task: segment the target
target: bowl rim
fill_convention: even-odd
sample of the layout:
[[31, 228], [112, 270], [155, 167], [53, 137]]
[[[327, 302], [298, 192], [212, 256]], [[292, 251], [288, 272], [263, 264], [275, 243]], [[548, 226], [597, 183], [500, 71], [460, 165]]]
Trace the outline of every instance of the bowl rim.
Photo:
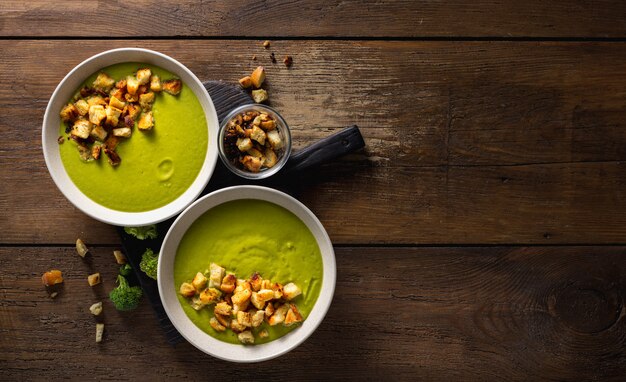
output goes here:
[[[196, 199], [206, 186], [214, 171], [218, 156], [216, 139], [219, 127], [216, 109], [208, 92], [199, 79], [183, 64], [171, 57], [159, 52], [143, 48], [126, 47], [108, 50], [94, 55], [84, 60], [67, 73], [57, 86], [48, 101], [42, 125], [42, 147], [45, 161], [48, 171], [56, 186], [71, 204], [89, 216], [104, 223], [122, 226], [142, 226], [157, 223], [168, 219], [179, 213]], [[178, 77], [194, 92], [204, 111], [208, 132], [207, 151], [201, 168], [191, 185], [177, 198], [165, 205], [151, 210], [138, 212], [121, 211], [106, 207], [87, 197], [74, 183], [69, 176], [61, 160], [57, 141], [60, 124], [58, 112], [85, 79], [102, 68], [123, 62], [142, 62], [160, 67], [173, 73]]]
[[[336, 263], [334, 249], [327, 233], [319, 220], [307, 207], [296, 199], [280, 191], [262, 186], [245, 185], [225, 188], [213, 192], [199, 199], [190, 206], [177, 218], [168, 231], [162, 244], [158, 265], [157, 280], [159, 295], [165, 311], [173, 325], [184, 338], [194, 346], [205, 353], [220, 359], [240, 363], [247, 363], [265, 361], [286, 353], [301, 344], [314, 332], [324, 319], [333, 299], [336, 282]], [[323, 261], [323, 278], [320, 293], [309, 315], [300, 327], [275, 340], [262, 344], [247, 346], [220, 341], [199, 329], [189, 318], [184, 311], [178, 299], [173, 273], [174, 261], [180, 241], [193, 222], [210, 209], [227, 202], [245, 199], [254, 199], [267, 201], [287, 209], [300, 219], [309, 229], [317, 241]]]
[[[246, 104], [239, 106], [232, 110], [225, 116], [220, 124], [218, 136], [218, 148], [219, 156], [223, 164], [227, 168], [233, 173], [243, 178], [250, 179], [263, 179], [271, 176], [277, 173], [287, 162], [291, 154], [292, 148], [292, 140], [290, 127], [279, 112], [273, 108], [262, 104], [254, 103], [252, 104]], [[278, 122], [281, 135], [285, 137], [286, 143], [283, 154], [279, 161], [271, 168], [255, 173], [242, 170], [232, 165], [228, 159], [224, 150], [223, 138], [226, 127], [229, 121], [237, 114], [249, 109], [252, 110], [261, 110], [266, 111], [274, 115]]]

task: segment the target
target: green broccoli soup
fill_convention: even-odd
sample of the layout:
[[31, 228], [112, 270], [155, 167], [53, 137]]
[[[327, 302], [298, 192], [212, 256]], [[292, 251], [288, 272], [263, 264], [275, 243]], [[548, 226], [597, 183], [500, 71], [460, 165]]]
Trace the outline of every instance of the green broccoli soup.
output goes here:
[[[242, 279], [251, 280], [254, 286], [254, 273], [258, 274], [263, 280], [263, 285], [278, 283], [285, 286], [283, 298], [274, 300], [274, 308], [291, 306], [299, 314], [297, 324], [289, 325], [287, 320], [276, 323], [266, 316], [262, 323], [239, 330], [252, 337], [255, 344], [264, 343], [277, 339], [298, 327], [301, 321], [305, 321], [313, 308], [320, 292], [323, 276], [323, 263], [319, 248], [313, 235], [302, 221], [288, 210], [267, 201], [247, 199], [227, 202], [210, 209], [193, 223], [183, 237], [178, 247], [174, 265], [174, 278], [177, 296], [183, 309], [192, 322], [209, 335], [223, 341], [236, 344], [244, 342], [237, 333], [226, 326], [237, 320], [237, 314], [221, 315], [224, 328], [216, 324], [214, 311], [218, 305], [234, 304], [237, 296], [237, 289], [230, 293], [223, 292], [226, 279], [224, 275], [221, 291], [219, 286], [203, 283], [200, 288], [206, 291], [213, 290], [218, 297], [209, 304], [200, 308], [192, 302], [193, 290], [187, 298], [179, 288], [184, 284], [195, 283], [197, 277], [208, 279], [215, 276], [213, 267], [223, 267], [226, 277], [230, 272], [239, 279], [237, 288], [243, 283]], [[264, 310], [267, 315], [267, 307], [258, 306], [253, 292], [252, 304], [247, 304], [239, 311], [254, 316]], [[288, 296], [288, 288], [295, 285], [299, 288], [294, 298]], [[259, 295], [267, 288], [263, 286], [256, 289]], [[222, 329], [217, 331], [211, 321]]]
[[207, 152], [208, 134], [207, 123], [202, 106], [192, 90], [173, 74], [156, 66], [139, 63], [120, 63], [102, 69], [88, 78], [61, 112], [61, 123], [59, 145], [61, 159], [67, 173], [75, 185], [88, 197], [98, 204], [115, 210], [127, 212], [140, 212], [156, 209], [173, 201], [186, 191], [199, 174]]

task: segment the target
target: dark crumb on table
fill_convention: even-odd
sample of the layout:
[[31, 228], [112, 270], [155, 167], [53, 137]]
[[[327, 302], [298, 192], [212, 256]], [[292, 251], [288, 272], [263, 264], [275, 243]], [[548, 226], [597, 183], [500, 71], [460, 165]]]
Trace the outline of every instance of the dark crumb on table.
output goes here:
[[256, 61], [257, 60], [257, 56], [255, 55], [253, 55], [252, 58], [253, 61]]
[[276, 60], [274, 52], [273, 51], [270, 55], [270, 60], [271, 58], [272, 63], [276, 63]]
[[292, 57], [288, 55], [286, 55], [283, 60], [283, 63], [288, 67], [290, 67], [292, 65], [293, 61]]

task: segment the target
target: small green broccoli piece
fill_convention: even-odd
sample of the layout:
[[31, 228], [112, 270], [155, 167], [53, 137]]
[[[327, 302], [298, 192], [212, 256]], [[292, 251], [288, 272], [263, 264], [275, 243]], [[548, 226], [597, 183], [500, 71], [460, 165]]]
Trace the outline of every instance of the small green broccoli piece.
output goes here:
[[127, 276], [129, 276], [132, 272], [132, 268], [128, 263], [123, 265], [122, 265], [119, 270], [119, 274], [126, 277]]
[[149, 277], [155, 280], [157, 279], [157, 269], [159, 253], [155, 253], [148, 247], [145, 252], [142, 254], [142, 258], [140, 262], [140, 269]]
[[135, 309], [138, 305], [143, 293], [140, 287], [136, 286], [129, 286], [128, 282], [124, 276], [118, 274], [117, 283], [118, 281], [118, 286], [110, 292], [109, 297], [115, 306], [117, 310], [124, 311], [129, 311]]
[[139, 240], [152, 239], [156, 239], [158, 235], [156, 225], [151, 225], [140, 227], [124, 227], [124, 231], [128, 234], [134, 236]]

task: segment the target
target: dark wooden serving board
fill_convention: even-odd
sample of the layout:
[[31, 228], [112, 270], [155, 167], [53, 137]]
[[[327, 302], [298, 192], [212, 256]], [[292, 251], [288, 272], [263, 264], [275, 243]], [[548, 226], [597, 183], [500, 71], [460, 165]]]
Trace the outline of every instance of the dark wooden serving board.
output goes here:
[[[275, 188], [294, 196], [295, 184], [306, 169], [313, 167], [364, 147], [364, 141], [357, 126], [353, 125], [338, 132], [292, 154], [284, 168], [268, 179], [256, 181], [242, 178], [232, 174], [219, 160], [209, 183], [200, 196], [204, 195], [221, 188], [235, 185], [254, 184]], [[123, 249], [134, 271], [134, 276], [143, 290], [154, 310], [161, 326], [165, 332], [168, 342], [173, 345], [178, 343], [184, 339], [172, 325], [165, 312], [160, 300], [157, 283], [139, 270], [139, 264], [142, 255], [146, 248], [151, 248], [154, 252], [159, 252], [163, 238], [176, 217], [157, 224], [158, 238], [151, 240], [139, 240], [132, 236], [126, 234], [123, 227], [116, 227], [121, 238]], [[238, 86], [218, 81], [208, 81], [203, 84], [211, 96], [220, 122], [233, 109], [237, 106], [254, 103], [249, 95]]]

